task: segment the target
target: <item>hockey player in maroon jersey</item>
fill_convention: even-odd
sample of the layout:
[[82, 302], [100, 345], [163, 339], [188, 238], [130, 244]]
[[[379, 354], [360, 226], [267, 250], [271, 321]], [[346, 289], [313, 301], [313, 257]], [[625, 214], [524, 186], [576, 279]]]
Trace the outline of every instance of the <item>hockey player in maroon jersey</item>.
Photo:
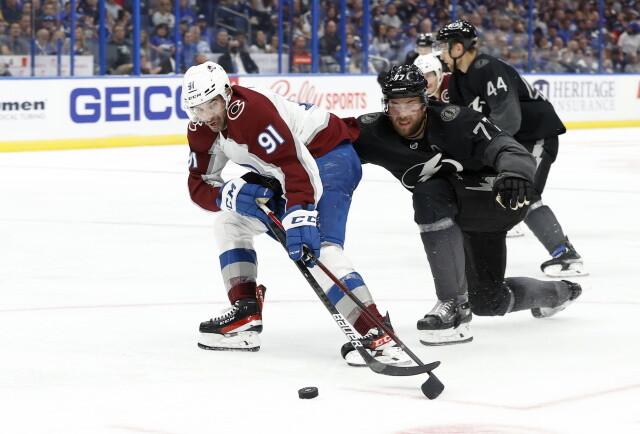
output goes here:
[[443, 72], [441, 62], [435, 54], [431, 53], [425, 55], [421, 55], [417, 57], [414, 63], [420, 70], [424, 76], [427, 84], [427, 96], [432, 99], [438, 100], [444, 102], [449, 102], [448, 85], [451, 74], [450, 72]]
[[[257, 351], [260, 347], [259, 334], [262, 330], [261, 310], [256, 299], [257, 261], [253, 238], [267, 231], [268, 216], [256, 205], [256, 199], [266, 199], [286, 229], [286, 244], [291, 260], [303, 260], [303, 246], [307, 246], [368, 308], [379, 320], [385, 320], [379, 312], [364, 281], [343, 253], [346, 222], [353, 192], [361, 179], [361, 165], [351, 143], [359, 134], [358, 123], [352, 118], [343, 120], [313, 105], [295, 103], [268, 89], [231, 86], [227, 74], [218, 64], [208, 62], [189, 68], [184, 77], [182, 94], [185, 107], [191, 120], [188, 126], [188, 141], [191, 148], [189, 186], [192, 201], [208, 211], [222, 211], [216, 218], [214, 228], [223, 280], [231, 306], [212, 319], [200, 324], [201, 340], [199, 344], [204, 349]], [[411, 363], [410, 358], [383, 331], [379, 330], [331, 280], [310, 263], [311, 272], [339, 311], [366, 340], [372, 355], [383, 363], [400, 365]], [[250, 170], [242, 177], [223, 181], [221, 173], [229, 160]], [[277, 182], [260, 183], [261, 175]], [[266, 185], [279, 184], [276, 191]]]
[[537, 90], [517, 73], [514, 68], [497, 58], [481, 53], [477, 50], [477, 33], [473, 25], [464, 20], [457, 20], [444, 26], [438, 31], [434, 47], [452, 72], [449, 84], [450, 103], [470, 107], [482, 113], [500, 128], [510, 134], [535, 157], [537, 164], [532, 202], [524, 222], [553, 257], [541, 264], [542, 271], [549, 276], [558, 277], [588, 274], [583, 265], [583, 260], [565, 235], [561, 226], [552, 210], [542, 203], [542, 195], [551, 166], [557, 156], [559, 145], [559, 135], [564, 134], [566, 129], [556, 113], [552, 104]]

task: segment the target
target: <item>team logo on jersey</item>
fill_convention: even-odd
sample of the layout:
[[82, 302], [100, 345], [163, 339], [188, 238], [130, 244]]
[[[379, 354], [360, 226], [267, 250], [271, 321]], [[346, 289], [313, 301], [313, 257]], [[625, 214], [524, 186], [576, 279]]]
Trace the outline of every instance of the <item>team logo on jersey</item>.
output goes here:
[[479, 69], [483, 67], [489, 63], [489, 60], [487, 59], [481, 59], [477, 61], [476, 61], [474, 65], [475, 69]]
[[460, 111], [460, 107], [453, 105], [449, 105], [442, 110], [441, 115], [441, 119], [444, 121], [450, 121], [454, 119], [459, 115]]
[[486, 105], [486, 102], [482, 101], [478, 95], [469, 105], [469, 107], [478, 112], [482, 113], [483, 111], [483, 105]]
[[361, 116], [360, 119], [361, 122], [367, 124], [373, 123], [380, 117], [380, 113], [370, 113]]
[[466, 186], [465, 189], [479, 191], [492, 191], [493, 187], [494, 181], [496, 177], [482, 177], [482, 181], [479, 181], [477, 186]]
[[441, 94], [441, 95], [440, 99], [444, 102], [449, 102], [450, 98], [449, 99], [449, 94], [448, 89], [444, 89]]
[[235, 100], [237, 101], [232, 102], [227, 109], [227, 115], [230, 120], [234, 120], [238, 118], [242, 113], [245, 107], [245, 102], [240, 100]]
[[413, 142], [409, 145], [410, 149], [414, 150], [418, 148], [418, 144], [417, 142]]
[[401, 181], [404, 187], [409, 189], [413, 189], [417, 183], [426, 181], [437, 173], [453, 173], [463, 171], [463, 166], [458, 161], [451, 159], [442, 159], [442, 154], [438, 153], [426, 162], [418, 164], [408, 169], [403, 175]]

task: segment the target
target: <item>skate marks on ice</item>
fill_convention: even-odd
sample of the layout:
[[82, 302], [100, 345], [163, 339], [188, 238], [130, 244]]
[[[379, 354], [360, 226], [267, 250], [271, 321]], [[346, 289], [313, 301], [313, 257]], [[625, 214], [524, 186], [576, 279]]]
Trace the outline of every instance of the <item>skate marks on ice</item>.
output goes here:
[[[640, 301], [636, 280], [640, 232], [635, 218], [640, 210], [640, 173], [634, 169], [640, 160], [640, 146], [628, 137], [638, 137], [640, 130], [571, 132], [561, 138], [560, 152], [549, 179], [544, 201], [552, 206], [591, 273], [587, 278], [570, 278], [583, 286], [584, 294], [564, 311], [551, 318], [534, 319], [528, 311], [499, 318], [473, 318], [474, 341], [455, 348], [429, 348], [418, 343], [416, 324], [435, 302], [430, 274], [415, 227], [409, 195], [384, 174], [365, 166], [365, 176], [354, 197], [345, 250], [364, 277], [381, 308], [390, 311], [398, 334], [422, 360], [442, 360], [438, 375], [447, 387], [438, 400], [426, 400], [415, 379], [379, 376], [366, 369], [348, 367], [340, 357], [341, 333], [277, 244], [267, 237], [256, 241], [260, 267], [259, 281], [269, 287], [260, 352], [235, 354], [204, 351], [196, 347], [198, 323], [227, 305], [219, 274], [212, 226], [213, 218], [190, 203], [186, 187], [186, 148], [178, 146], [9, 154], [1, 155], [0, 224], [0, 348], [0, 424], [7, 433], [57, 432], [72, 433], [154, 432], [165, 433], [244, 431], [240, 421], [257, 421], [265, 432], [325, 433], [338, 428], [344, 432], [401, 433], [476, 432], [638, 432], [637, 404], [640, 398], [638, 331], [635, 312]], [[508, 274], [544, 278], [538, 267], [549, 255], [526, 229], [525, 236], [509, 240]], [[305, 386], [318, 386], [321, 396], [309, 401], [299, 399], [296, 391]], [[392, 206], [376, 206], [374, 219], [371, 208], [383, 198], [397, 198]]]

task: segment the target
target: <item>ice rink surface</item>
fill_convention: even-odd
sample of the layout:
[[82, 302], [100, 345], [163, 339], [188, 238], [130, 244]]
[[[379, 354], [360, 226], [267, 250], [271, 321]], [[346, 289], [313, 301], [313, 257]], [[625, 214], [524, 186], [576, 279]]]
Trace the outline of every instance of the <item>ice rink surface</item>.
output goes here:
[[[188, 150], [186, 145], [94, 150], [0, 154], [0, 432], [10, 433], [402, 433], [640, 433], [640, 344], [638, 271], [640, 255], [640, 129], [574, 130], [561, 137], [560, 155], [552, 170], [544, 200], [552, 208], [592, 274], [579, 280], [585, 290], [580, 300], [552, 319], [534, 319], [527, 310], [502, 317], [473, 317], [473, 343], [443, 347], [426, 347], [419, 343], [415, 324], [435, 303], [433, 284], [412, 215], [410, 195], [384, 171], [368, 166], [352, 205], [346, 251], [367, 282], [381, 310], [389, 310], [397, 333], [424, 362], [439, 360], [443, 363], [435, 372], [447, 387], [439, 399], [430, 402], [419, 390], [426, 377], [384, 377], [364, 368], [347, 367], [338, 351], [345, 338], [279, 245], [265, 235], [256, 240], [260, 269], [259, 281], [267, 286], [261, 351], [254, 353], [211, 352], [196, 348], [198, 324], [228, 305], [220, 274], [212, 227], [213, 216], [190, 202], [186, 185]], [[544, 278], [538, 266], [548, 254], [528, 230], [523, 238], [509, 239], [508, 274]], [[305, 386], [319, 387], [319, 398], [300, 401], [296, 391]], [[230, 168], [228, 176], [240, 175], [238, 168]]]

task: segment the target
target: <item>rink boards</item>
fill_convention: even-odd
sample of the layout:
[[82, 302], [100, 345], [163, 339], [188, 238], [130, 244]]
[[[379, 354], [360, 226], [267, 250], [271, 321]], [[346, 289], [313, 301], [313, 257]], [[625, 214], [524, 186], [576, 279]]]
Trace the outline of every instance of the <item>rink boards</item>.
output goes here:
[[[185, 143], [187, 116], [181, 106], [181, 76], [144, 76], [140, 77], [85, 77], [50, 79], [9, 78], [0, 80], [0, 126], [3, 132], [0, 142], [0, 151], [9, 152], [16, 151], [115, 147]], [[591, 128], [640, 126], [640, 74], [586, 75], [535, 75], [526, 76], [527, 80], [551, 101], [568, 128]], [[288, 75], [276, 76], [251, 75], [231, 78], [234, 84], [270, 88], [296, 102], [313, 103], [342, 117], [358, 115], [381, 110], [381, 94], [375, 75]]]

